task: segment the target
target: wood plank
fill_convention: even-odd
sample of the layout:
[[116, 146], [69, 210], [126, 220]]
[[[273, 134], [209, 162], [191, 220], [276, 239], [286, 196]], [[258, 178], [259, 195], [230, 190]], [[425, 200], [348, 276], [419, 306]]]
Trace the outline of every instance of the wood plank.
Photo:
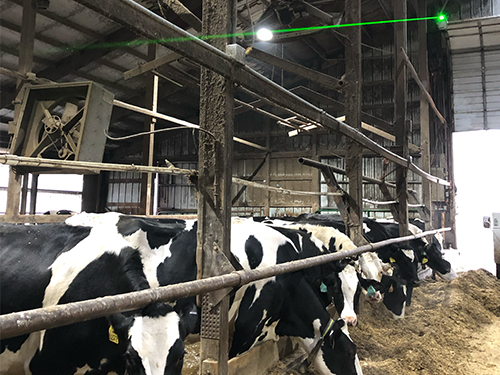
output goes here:
[[190, 26], [197, 31], [201, 33], [202, 27], [202, 23], [200, 19], [194, 14], [183, 4], [178, 0], [163, 0], [163, 3], [166, 5]]
[[250, 46], [246, 51], [247, 55], [256, 59], [283, 69], [287, 71], [301, 76], [312, 81], [320, 84], [325, 87], [335, 90], [339, 90], [344, 85], [344, 81], [331, 76], [290, 61], [280, 58]]
[[[277, 343], [273, 341], [266, 341], [237, 357], [230, 359], [228, 363], [228, 374], [231, 375], [247, 374], [256, 375], [263, 375], [267, 373], [267, 370], [279, 360], [279, 355]], [[208, 370], [208, 374], [216, 374], [218, 369], [218, 365], [216, 361], [206, 359], [204, 362], [204, 368]]]

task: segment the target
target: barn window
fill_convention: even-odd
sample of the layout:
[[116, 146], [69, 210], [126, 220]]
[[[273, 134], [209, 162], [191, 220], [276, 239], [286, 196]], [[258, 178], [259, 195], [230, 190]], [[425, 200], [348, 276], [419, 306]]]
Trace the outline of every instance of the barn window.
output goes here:
[[[177, 175], [168, 175], [164, 174], [159, 176], [158, 197], [158, 212], [168, 213], [172, 212], [179, 213], [191, 213], [196, 212], [197, 208], [196, 191], [195, 186], [189, 183], [187, 176]], [[175, 167], [185, 169], [197, 170], [197, 162], [174, 162]]]

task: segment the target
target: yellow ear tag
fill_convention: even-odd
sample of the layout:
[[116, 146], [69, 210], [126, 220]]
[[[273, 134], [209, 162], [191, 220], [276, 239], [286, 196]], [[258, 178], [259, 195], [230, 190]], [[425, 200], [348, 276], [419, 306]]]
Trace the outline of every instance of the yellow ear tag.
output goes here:
[[423, 258], [422, 263], [422, 264], [426, 264], [428, 262], [428, 258]]
[[118, 335], [115, 332], [112, 326], [110, 326], [108, 331], [109, 333], [109, 341], [114, 343], [117, 344], [119, 343]]
[[389, 259], [391, 263], [395, 263], [396, 261], [394, 258], [390, 257]]

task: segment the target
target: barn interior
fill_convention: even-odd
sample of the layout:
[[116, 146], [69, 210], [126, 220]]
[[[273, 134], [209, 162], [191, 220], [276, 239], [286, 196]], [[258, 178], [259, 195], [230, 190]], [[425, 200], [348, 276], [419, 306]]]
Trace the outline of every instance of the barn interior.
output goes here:
[[[59, 222], [69, 215], [36, 215], [37, 179], [40, 174], [83, 174], [82, 211], [99, 213], [113, 211], [132, 215], [198, 217], [204, 243], [213, 243], [207, 228], [214, 222], [222, 233], [230, 216], [294, 216], [311, 213], [339, 214], [344, 219], [354, 242], [362, 245], [362, 217], [393, 218], [401, 224], [401, 234], [406, 234], [411, 217], [424, 220], [427, 229], [450, 228], [444, 234], [444, 248], [456, 248], [454, 168], [451, 137], [455, 131], [495, 128], [500, 111], [490, 105], [484, 70], [486, 53], [493, 59], [499, 50], [500, 4], [498, 0], [156, 0], [0, 0], [0, 162], [10, 166], [6, 212], [0, 222], [17, 223]], [[460, 94], [453, 81], [453, 59], [469, 52], [479, 55], [479, 76], [473, 77], [481, 103]], [[272, 31], [272, 39], [265, 42], [257, 32], [265, 28]], [[470, 119], [468, 104], [478, 104], [477, 119]], [[227, 247], [227, 238], [220, 233], [221, 248]], [[482, 19], [467, 26], [463, 21], [471, 19]]]
[[[461, 19], [493, 15], [493, 2], [427, 1], [424, 5], [412, 0], [398, 15], [390, 1], [364, 1], [360, 4], [361, 40], [353, 53], [360, 66], [348, 62], [349, 27], [323, 27], [344, 24], [348, 21], [344, 1], [245, 1], [236, 1], [235, 35], [232, 40], [239, 46], [238, 53], [245, 51], [244, 65], [335, 118], [349, 117], [345, 105], [352, 69], [361, 74], [355, 106], [360, 108], [360, 132], [374, 142], [402, 156], [396, 117], [405, 114], [405, 136], [408, 140], [407, 158], [424, 171], [452, 184], [433, 183], [410, 170], [405, 178], [409, 192], [409, 217], [421, 217], [432, 227], [452, 227], [454, 215], [453, 163], [451, 152], [453, 125], [450, 72], [450, 50], [445, 23]], [[59, 157], [49, 151], [12, 149], [17, 122], [14, 105], [21, 107], [24, 86], [86, 82], [93, 82], [117, 101], [147, 109], [153, 108], [153, 87], [157, 81], [156, 112], [193, 124], [200, 124], [200, 64], [169, 48], [169, 41], [155, 43], [134, 27], [134, 21], [120, 22], [86, 1], [40, 1], [34, 2], [2, 1], [1, 90], [1, 147], [14, 155], [73, 160], [75, 153], [62, 151]], [[310, 120], [283, 106], [279, 106], [239, 84], [234, 92], [234, 136], [244, 141], [234, 143], [232, 176], [265, 185], [298, 191], [326, 192], [330, 189], [319, 171], [298, 162], [301, 157], [322, 162], [340, 169], [346, 169], [347, 142], [344, 134], [310, 124]], [[153, 119], [155, 130], [178, 128], [154, 134], [154, 147], [150, 148], [148, 136], [117, 139], [139, 133], [151, 127], [151, 116], [114, 103], [110, 115], [108, 137], [100, 140], [104, 147], [102, 162], [164, 167], [171, 165], [184, 169], [198, 169], [199, 132], [181, 128], [166, 117]], [[157, 200], [156, 206], [147, 209], [147, 179], [138, 172], [103, 171], [99, 174], [84, 174], [83, 210], [94, 212], [117, 211], [132, 214], [195, 214], [197, 210], [196, 187], [183, 175], [155, 174], [150, 189]], [[294, 196], [235, 184], [232, 189], [232, 213], [242, 216], [278, 216], [320, 212], [339, 212], [333, 196]], [[389, 191], [384, 194], [376, 183], [364, 179], [354, 196], [363, 198], [362, 209], [365, 216], [379, 217], [394, 216], [394, 200], [397, 164], [363, 146], [360, 170], [363, 177], [386, 180]], [[193, 35], [202, 35], [202, 3], [198, 1], [145, 1], [138, 4]], [[412, 68], [406, 68], [402, 92], [406, 99], [398, 115], [394, 99], [397, 74], [394, 33], [402, 25], [407, 29], [406, 55]], [[85, 105], [78, 97], [78, 88], [69, 85], [64, 94], [55, 90], [51, 115], [66, 116]], [[263, 42], [253, 33], [264, 27], [274, 30], [297, 30], [277, 33], [271, 41]], [[441, 13], [447, 16], [446, 22], [435, 19], [402, 23], [378, 22], [403, 18], [435, 17]], [[339, 188], [349, 192], [348, 176], [335, 173]], [[33, 190], [31, 202], [36, 202], [36, 190], [25, 184], [23, 197]], [[30, 136], [42, 138], [45, 129], [40, 125]], [[453, 231], [446, 234], [447, 244], [453, 246], [455, 242]], [[421, 92], [419, 84], [429, 92], [432, 105]], [[25, 167], [28, 173], [55, 171]], [[30, 208], [24, 205], [19, 212], [30, 214]], [[69, 94], [76, 106], [67, 106]], [[95, 153], [88, 141], [83, 147]], [[63, 148], [64, 141], [52, 149]], [[418, 83], [411, 70], [420, 76]], [[105, 120], [96, 127], [108, 126]], [[90, 160], [79, 154], [80, 160]]]

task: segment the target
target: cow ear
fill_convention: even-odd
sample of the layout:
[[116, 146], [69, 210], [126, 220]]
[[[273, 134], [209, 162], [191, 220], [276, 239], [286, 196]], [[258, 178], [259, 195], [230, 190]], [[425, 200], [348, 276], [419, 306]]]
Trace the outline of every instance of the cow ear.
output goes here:
[[110, 315], [108, 318], [110, 328], [109, 330], [110, 340], [116, 340], [113, 335], [113, 333], [117, 335], [119, 340], [125, 340], [128, 336], [128, 332], [133, 322], [133, 317], [127, 317], [120, 313]]

